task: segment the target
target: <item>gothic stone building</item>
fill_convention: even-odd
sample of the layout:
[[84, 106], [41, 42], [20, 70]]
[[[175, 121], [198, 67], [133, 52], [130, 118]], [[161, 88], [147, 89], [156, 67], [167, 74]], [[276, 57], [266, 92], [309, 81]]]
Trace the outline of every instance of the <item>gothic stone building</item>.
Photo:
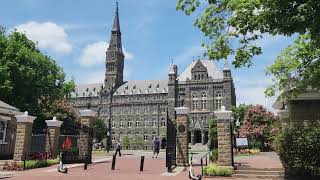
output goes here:
[[189, 137], [191, 144], [200, 143], [206, 144], [208, 140], [208, 120], [214, 117], [214, 110], [220, 109], [222, 105], [226, 106], [226, 109], [230, 109], [232, 105], [236, 104], [235, 88], [227, 61], [222, 71], [212, 61], [206, 60], [191, 61], [192, 63], [179, 75], [177, 66], [172, 64], [168, 74], [168, 80], [149, 80], [127, 81], [123, 81], [124, 59], [124, 55], [122, 49], [121, 35], [119, 19], [118, 7], [117, 7], [113, 24], [109, 46], [106, 53], [106, 62], [105, 83], [77, 85], [75, 92], [71, 96], [69, 100], [77, 109], [85, 109], [89, 103], [93, 110], [97, 111], [99, 116], [107, 122], [111, 117], [111, 126], [112, 131], [111, 135], [113, 142], [117, 139], [121, 141], [124, 136], [133, 137], [141, 136], [146, 142], [144, 149], [152, 149], [152, 141], [157, 135], [161, 138], [165, 138], [166, 130], [166, 124], [167, 114], [171, 119], [175, 119], [174, 107], [184, 106], [190, 108], [190, 114]]

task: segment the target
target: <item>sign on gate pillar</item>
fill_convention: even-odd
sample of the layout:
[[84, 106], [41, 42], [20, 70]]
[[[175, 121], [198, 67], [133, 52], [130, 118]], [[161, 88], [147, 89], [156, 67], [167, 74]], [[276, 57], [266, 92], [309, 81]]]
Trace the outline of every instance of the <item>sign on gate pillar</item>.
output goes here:
[[176, 161], [177, 165], [184, 166], [188, 163], [188, 119], [189, 109], [185, 107], [184, 107], [175, 108], [175, 109], [177, 117], [176, 119], [177, 127], [176, 126], [177, 132], [176, 157]]
[[25, 156], [29, 154], [31, 141], [32, 131], [32, 127], [34, 119], [36, 119], [36, 117], [28, 115], [28, 114], [27, 110], [23, 115], [17, 115], [15, 116], [17, 121], [16, 140], [15, 144], [14, 155], [13, 159], [17, 161], [20, 161]]
[[51, 153], [51, 157], [56, 158], [58, 154], [58, 152], [60, 128], [63, 122], [56, 119], [54, 116], [52, 120], [47, 120], [45, 121], [47, 125], [48, 129], [48, 136], [46, 139], [46, 152], [50, 152]]
[[94, 121], [96, 116], [96, 112], [88, 109], [84, 110], [79, 110], [80, 116], [80, 123], [86, 127], [87, 128], [82, 128], [82, 130], [80, 132], [80, 137], [78, 143], [79, 150], [79, 154], [82, 156], [85, 156], [89, 158], [89, 162], [87, 163], [91, 163], [92, 144], [93, 139], [92, 134], [92, 130]]
[[231, 132], [230, 126], [231, 122], [231, 111], [226, 111], [224, 106], [222, 106], [220, 111], [214, 111], [215, 116], [216, 114], [217, 120], [218, 142], [218, 164], [224, 166], [232, 166], [233, 158]]

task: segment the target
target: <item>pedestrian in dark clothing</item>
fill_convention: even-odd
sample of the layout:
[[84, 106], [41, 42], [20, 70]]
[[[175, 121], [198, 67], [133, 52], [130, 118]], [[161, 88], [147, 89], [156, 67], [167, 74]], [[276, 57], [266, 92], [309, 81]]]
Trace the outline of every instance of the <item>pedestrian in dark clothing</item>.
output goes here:
[[119, 151], [119, 157], [121, 157], [121, 145], [119, 141], [118, 140], [115, 146], [115, 150], [116, 150], [115, 154], [116, 156]]
[[157, 159], [159, 153], [160, 147], [160, 141], [158, 137], [156, 137], [153, 142], [153, 144], [154, 152], [152, 157], [153, 159], [155, 154]]

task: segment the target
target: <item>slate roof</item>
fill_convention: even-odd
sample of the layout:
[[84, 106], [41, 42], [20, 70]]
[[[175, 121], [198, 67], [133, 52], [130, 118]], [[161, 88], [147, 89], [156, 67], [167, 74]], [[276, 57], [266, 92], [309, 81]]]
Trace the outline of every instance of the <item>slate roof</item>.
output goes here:
[[168, 80], [133, 80], [127, 82], [121, 86], [116, 90], [115, 95], [121, 95], [140, 94], [144, 94], [163, 93], [167, 93], [168, 91]]
[[75, 91], [76, 92], [71, 93], [71, 97], [87, 97], [91, 95], [92, 96], [98, 96], [103, 84], [101, 83], [94, 83], [92, 84], [81, 84], [76, 86]]
[[[207, 69], [209, 77], [210, 77], [215, 81], [219, 80], [223, 80], [223, 73], [212, 61], [208, 60], [200, 60], [201, 62]], [[186, 78], [192, 79], [191, 76], [191, 71], [194, 66], [197, 62], [198, 61], [193, 61], [185, 70], [177, 79], [179, 81], [185, 81], [188, 79]]]
[[9, 110], [19, 111], [20, 110], [16, 108], [0, 100], [0, 108], [8, 109]]

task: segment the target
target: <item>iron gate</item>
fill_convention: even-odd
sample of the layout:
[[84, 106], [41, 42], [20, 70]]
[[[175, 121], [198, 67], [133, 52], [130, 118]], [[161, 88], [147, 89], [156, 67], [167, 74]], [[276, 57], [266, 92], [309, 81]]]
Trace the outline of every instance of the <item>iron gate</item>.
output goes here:
[[0, 160], [8, 159], [12, 159], [13, 157], [15, 144], [16, 136], [16, 131], [17, 129], [16, 124], [13, 124], [12, 121], [8, 120], [9, 121], [4, 121], [0, 120]]
[[168, 110], [167, 112], [167, 133], [166, 131], [167, 138], [166, 155], [166, 167], [168, 168], [168, 172], [171, 172], [174, 166], [175, 167], [176, 165], [176, 135], [177, 131], [175, 125], [169, 117], [168, 114]]

